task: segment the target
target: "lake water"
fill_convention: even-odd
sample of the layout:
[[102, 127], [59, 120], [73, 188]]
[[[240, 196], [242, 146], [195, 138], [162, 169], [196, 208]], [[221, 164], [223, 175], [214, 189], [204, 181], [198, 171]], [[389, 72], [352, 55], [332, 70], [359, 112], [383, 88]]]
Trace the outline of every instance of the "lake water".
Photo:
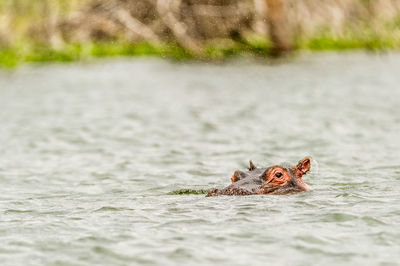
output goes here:
[[[134, 265], [138, 264], [185, 265], [400, 265], [400, 54], [369, 55], [360, 53], [338, 55], [326, 54], [303, 56], [292, 61], [270, 63], [241, 60], [221, 64], [189, 63], [181, 64], [155, 59], [128, 59], [100, 61], [96, 63], [40, 66], [25, 66], [13, 72], [0, 71], [0, 265]], [[244, 169], [251, 158], [256, 165], [264, 167], [283, 162], [295, 163], [307, 155], [313, 156], [312, 171], [303, 178], [315, 189], [311, 192], [287, 196], [206, 197], [202, 194], [178, 194], [179, 189], [203, 190], [228, 185], [234, 169]]]

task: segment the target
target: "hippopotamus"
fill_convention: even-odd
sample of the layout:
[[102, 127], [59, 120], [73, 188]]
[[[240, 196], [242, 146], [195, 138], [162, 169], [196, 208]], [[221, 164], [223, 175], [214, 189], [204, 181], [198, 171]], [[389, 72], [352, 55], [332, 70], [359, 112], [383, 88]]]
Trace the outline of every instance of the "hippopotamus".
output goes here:
[[271, 194], [278, 195], [284, 195], [312, 190], [310, 186], [305, 183], [302, 179], [303, 175], [309, 171], [311, 166], [311, 157], [306, 157], [298, 162], [297, 166], [288, 166], [276, 165], [265, 168], [257, 168], [250, 160], [250, 165], [247, 171], [236, 170], [231, 177], [232, 184], [231, 184], [225, 188], [221, 189], [214, 188], [208, 192], [207, 197], [211, 196], [228, 195], [228, 196], [239, 195]]

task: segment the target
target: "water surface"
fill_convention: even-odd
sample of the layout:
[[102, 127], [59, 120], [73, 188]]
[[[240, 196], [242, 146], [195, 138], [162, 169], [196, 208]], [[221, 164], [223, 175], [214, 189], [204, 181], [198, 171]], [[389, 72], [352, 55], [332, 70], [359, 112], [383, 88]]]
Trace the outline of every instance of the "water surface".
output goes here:
[[[154, 59], [104, 61], [93, 64], [26, 66], [14, 72], [0, 72], [0, 265], [133, 265], [137, 264], [184, 265], [400, 265], [400, 55], [330, 54], [299, 58], [292, 62], [270, 63], [240, 61], [217, 65], [192, 63], [180, 64]], [[254, 196], [205, 198], [203, 194], [178, 194], [173, 192], [180, 189], [200, 190], [226, 186], [234, 170], [245, 168], [251, 158], [259, 167], [284, 162], [295, 163], [308, 154], [314, 158], [313, 170], [305, 178], [315, 191], [289, 196]]]

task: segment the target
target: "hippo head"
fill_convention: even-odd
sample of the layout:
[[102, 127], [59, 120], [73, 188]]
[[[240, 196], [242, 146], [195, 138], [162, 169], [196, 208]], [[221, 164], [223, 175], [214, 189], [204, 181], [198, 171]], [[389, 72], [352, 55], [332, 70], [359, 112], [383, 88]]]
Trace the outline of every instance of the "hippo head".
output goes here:
[[257, 168], [250, 160], [250, 166], [247, 171], [235, 171], [231, 178], [232, 184], [223, 189], [212, 189], [206, 196], [231, 195], [242, 195], [265, 194], [278, 194], [280, 195], [289, 194], [306, 191], [310, 191], [311, 187], [304, 182], [302, 178], [310, 169], [311, 165], [311, 157], [306, 157], [298, 162], [297, 166], [288, 166], [276, 165], [265, 168]]

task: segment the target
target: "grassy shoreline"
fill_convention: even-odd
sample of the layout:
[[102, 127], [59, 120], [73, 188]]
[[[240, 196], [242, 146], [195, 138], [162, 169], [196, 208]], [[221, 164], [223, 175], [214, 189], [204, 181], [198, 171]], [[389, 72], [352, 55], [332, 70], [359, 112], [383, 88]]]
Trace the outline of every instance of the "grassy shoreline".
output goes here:
[[129, 43], [122, 41], [116, 41], [114, 42], [103, 42], [80, 44], [66, 44], [59, 48], [52, 48], [48, 46], [38, 44], [20, 43], [5, 49], [0, 49], [0, 67], [5, 68], [14, 68], [24, 63], [68, 62], [83, 61], [89, 61], [96, 58], [119, 57], [143, 57], [148, 56], [172, 59], [177, 61], [188, 60], [208, 60], [206, 61], [220, 60], [243, 54], [251, 55], [266, 56], [270, 53], [270, 46], [266, 43], [253, 43], [249, 44], [237, 43], [233, 45], [221, 47], [222, 46], [210, 45], [205, 47], [203, 54], [199, 55], [192, 52], [176, 44], [152, 44], [143, 42], [141, 43]]
[[[56, 48], [46, 45], [33, 42], [28, 39], [20, 40], [0, 49], [0, 68], [13, 69], [25, 63], [69, 62], [90, 61], [97, 58], [120, 57], [144, 57], [148, 56], [164, 58], [179, 61], [186, 60], [209, 61], [219, 61], [235, 57], [243, 56], [265, 58], [273, 58], [271, 42], [266, 37], [254, 35], [246, 39], [233, 40], [229, 39], [220, 39], [209, 41], [204, 45], [204, 49], [201, 54], [197, 54], [182, 47], [175, 43], [165, 43], [153, 44], [146, 42], [133, 43], [120, 40], [104, 42], [75, 43], [64, 43]], [[400, 51], [400, 37], [395, 30], [400, 23], [400, 18], [393, 27], [386, 27], [385, 31], [378, 33], [367, 27], [362, 31], [348, 30], [340, 36], [328, 31], [322, 31], [317, 35], [309, 37], [301, 36], [295, 42], [295, 48], [292, 52], [301, 51], [337, 51], [354, 50], [377, 51]], [[396, 34], [390, 34], [390, 32], [396, 32]]]
[[[271, 57], [271, 47], [267, 41], [259, 41], [253, 42], [233, 42], [229, 45], [222, 46], [214, 45], [207, 45], [201, 55], [197, 55], [175, 44], [161, 44], [155, 45], [148, 43], [129, 43], [122, 41], [79, 44], [65, 44], [58, 48], [52, 48], [48, 46], [26, 42], [20, 42], [9, 47], [5, 48], [0, 48], [0, 68], [15, 68], [22, 64], [28, 63], [66, 62], [89, 61], [97, 58], [118, 57], [143, 57], [148, 56], [172, 59], [178, 61], [186, 60], [213, 61], [218, 61], [233, 57], [241, 56], [260, 57]], [[393, 51], [400, 50], [400, 40], [387, 38], [383, 39], [375, 38], [335, 38], [322, 35], [317, 37], [306, 40], [298, 41], [296, 50], [303, 51], [332, 51], [355, 50], [382, 51]]]

